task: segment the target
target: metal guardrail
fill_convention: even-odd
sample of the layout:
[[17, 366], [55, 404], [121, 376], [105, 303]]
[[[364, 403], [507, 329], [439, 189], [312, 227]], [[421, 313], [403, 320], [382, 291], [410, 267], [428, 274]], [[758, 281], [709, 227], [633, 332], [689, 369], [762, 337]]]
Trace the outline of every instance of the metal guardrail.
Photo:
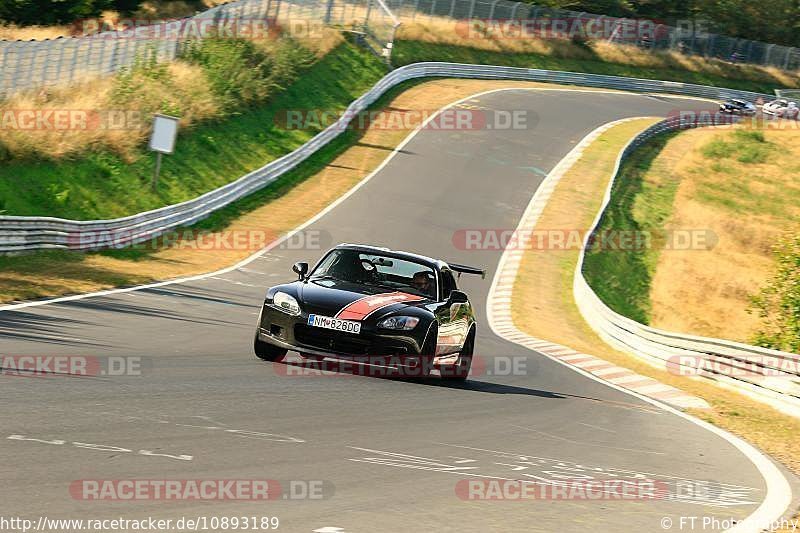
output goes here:
[[[517, 23], [522, 29], [513, 38], [549, 37], [586, 34], [591, 40], [603, 40], [655, 50], [671, 50], [686, 55], [698, 55], [730, 61], [767, 65], [789, 70], [800, 68], [800, 49], [710, 33], [696, 28], [670, 27], [654, 21], [627, 19], [552, 8], [504, 0], [236, 0], [179, 20], [153, 20], [151, 25], [141, 25], [146, 21], [131, 21], [136, 28], [74, 37], [25, 41], [0, 40], [0, 95], [42, 86], [65, 84], [115, 73], [150, 58], [160, 61], [170, 61], [178, 58], [189, 40], [202, 38], [205, 30], [216, 28], [224, 35], [230, 24], [245, 26], [252, 23], [287, 24], [290, 28], [298, 22], [317, 22], [328, 25], [361, 27], [369, 37], [368, 42], [377, 53], [390, 54], [395, 31], [400, 22], [431, 18], [451, 24], [453, 32], [470, 34], [471, 23], [480, 25], [490, 22], [511, 32]], [[87, 30], [99, 25], [99, 21], [87, 21]], [[542, 25], [559, 31], [536, 31]], [[80, 20], [74, 28], [80, 31]]]
[[107, 220], [80, 221], [48, 217], [0, 216], [0, 254], [43, 249], [61, 249], [88, 250], [113, 247], [120, 247], [153, 238], [171, 229], [192, 224], [239, 199], [269, 184], [298, 165], [345, 130], [352, 119], [365, 110], [389, 89], [405, 81], [423, 77], [448, 77], [525, 80], [640, 92], [669, 93], [715, 99], [738, 97], [752, 100], [770, 95], [708, 86], [612, 76], [523, 68], [433, 62], [413, 64], [396, 69], [385, 76], [363, 95], [351, 103], [340, 119], [294, 151], [226, 185], [184, 202], [125, 217]]
[[[590, 40], [604, 40], [651, 50], [671, 50], [682, 54], [714, 58], [735, 63], [750, 63], [790, 70], [800, 69], [800, 48], [780, 45], [728, 36], [707, 31], [704, 24], [688, 20], [678, 21], [679, 27], [669, 26], [651, 19], [629, 19], [569, 10], [510, 0], [385, 0], [389, 7], [402, 21], [430, 18], [443, 20], [478, 21], [477, 29], [484, 25], [489, 31], [499, 32], [501, 38], [506, 31], [514, 38], [532, 37], [551, 34], [584, 35]], [[459, 31], [466, 31], [467, 25], [461, 25]]]
[[[226, 185], [189, 201], [126, 217], [109, 220], [78, 221], [47, 217], [0, 216], [0, 253], [13, 253], [43, 249], [63, 249], [86, 250], [130, 244], [155, 237], [170, 229], [191, 224], [221, 208], [267, 185], [294, 168], [345, 130], [350, 122], [388, 90], [405, 81], [425, 77], [446, 77], [524, 80], [652, 93], [667, 93], [714, 99], [741, 98], [752, 100], [769, 95], [708, 86], [612, 76], [532, 69], [436, 62], [412, 64], [392, 71], [348, 107], [340, 119], [296, 150]], [[800, 356], [788, 353], [754, 347], [728, 341], [667, 332], [643, 325], [616, 313], [606, 306], [592, 290], [581, 273], [584, 253], [579, 260], [574, 282], [575, 298], [582, 313], [591, 326], [611, 344], [649, 357], [666, 365], [672, 356], [683, 355], [705, 358], [731, 368], [749, 364], [749, 356], [759, 356], [763, 368], [774, 370], [780, 363], [770, 365], [768, 358], [800, 365]], [[742, 380], [721, 375], [715, 377], [739, 388], [748, 387], [760, 393], [798, 400], [797, 384], [780, 376], [749, 377]], [[678, 117], [659, 122], [632, 140], [620, 155], [617, 165], [634, 149], [652, 136], [681, 127]], [[592, 229], [596, 228], [602, 212], [610, 199], [610, 188]]]
[[[133, 19], [120, 21], [122, 29], [91, 34], [40, 40], [16, 41], [0, 39], [0, 96], [40, 87], [64, 85], [110, 75], [149, 61], [168, 62], [179, 58], [189, 42], [219, 35], [240, 35], [244, 38], [267, 38], [275, 28], [284, 27], [290, 34], [301, 37], [314, 37], [322, 25], [362, 28], [370, 33], [373, 48], [378, 54], [393, 40], [395, 28], [399, 23], [381, 0], [234, 0], [184, 18], [146, 21]], [[101, 25], [96, 19], [82, 23], [88, 33]], [[82, 20], [72, 25], [77, 33], [81, 32]]]
[[638, 356], [644, 356], [648, 361], [678, 374], [702, 376], [758, 395], [780, 400], [791, 405], [792, 412], [800, 412], [800, 355], [723, 340], [666, 331], [644, 325], [617, 313], [607, 306], [593, 290], [583, 275], [586, 246], [592, 233], [596, 230], [611, 198], [611, 189], [623, 162], [636, 148], [654, 136], [687, 128], [706, 125], [702, 123], [686, 124], [677, 117], [661, 121], [646, 129], [628, 143], [619, 155], [615, 169], [601, 207], [580, 253], [573, 280], [573, 292], [577, 306], [587, 323], [610, 345]]

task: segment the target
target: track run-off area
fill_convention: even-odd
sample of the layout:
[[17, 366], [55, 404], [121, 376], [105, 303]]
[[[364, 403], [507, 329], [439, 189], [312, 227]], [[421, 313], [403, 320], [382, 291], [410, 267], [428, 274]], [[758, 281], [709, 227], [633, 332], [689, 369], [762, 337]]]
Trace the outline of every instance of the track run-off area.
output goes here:
[[[408, 138], [368, 179], [305, 226], [300, 233], [317, 235], [318, 248], [283, 243], [227, 271], [180, 281], [0, 310], [0, 353], [18, 356], [77, 356], [139, 362], [139, 371], [93, 376], [2, 376], [0, 516], [79, 518], [277, 517], [285, 531], [641, 531], [692, 530], [686, 517], [697, 517], [693, 531], [721, 531], [750, 516], [778, 518], [798, 486], [788, 472], [772, 479], [721, 431], [712, 431], [686, 416], [593, 379], [494, 334], [486, 321], [486, 302], [502, 250], [469, 250], [454, 245], [453, 235], [464, 229], [514, 229], [544, 177], [584, 136], [601, 125], [626, 117], [665, 116], [680, 108], [711, 108], [708, 101], [601, 91], [511, 89], [480, 94], [456, 105], [489, 112], [524, 113], [526, 128], [423, 129]], [[462, 276], [460, 286], [474, 302], [479, 323], [475, 352], [486, 364], [467, 383], [386, 379], [341, 373], [322, 376], [293, 375], [291, 365], [261, 362], [251, 353], [255, 321], [267, 287], [295, 278], [290, 268], [295, 261], [316, 262], [330, 245], [344, 242], [372, 244], [486, 268], [487, 277]], [[278, 480], [284, 492], [274, 501], [92, 499], [77, 489], [86, 480], [256, 480]], [[603, 484], [656, 482], [657, 497], [635, 499], [564, 497], [543, 489], [543, 499], [474, 501], [464, 497], [470, 481], [527, 482], [550, 488], [567, 479]], [[515, 362], [517, 372], [493, 362]]]

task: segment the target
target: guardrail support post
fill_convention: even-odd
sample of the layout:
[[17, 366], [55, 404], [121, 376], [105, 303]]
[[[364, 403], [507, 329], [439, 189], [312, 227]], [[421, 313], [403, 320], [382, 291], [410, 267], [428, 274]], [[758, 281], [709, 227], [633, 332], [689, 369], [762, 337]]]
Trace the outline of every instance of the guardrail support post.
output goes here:
[[162, 153], [160, 152], [156, 152], [156, 161], [154, 173], [153, 178], [151, 184], [151, 189], [155, 192], [157, 188], [157, 185], [161, 167]]
[[326, 7], [326, 11], [324, 19], [324, 24], [329, 25], [331, 21], [331, 16], [334, 3], [335, 0], [328, 0], [327, 3]]
[[495, 7], [499, 0], [493, 0], [495, 1], [491, 4], [490, 13], [488, 17], [489, 20], [494, 20], [494, 17]]
[[776, 45], [774, 44], [769, 44], [766, 49], [766, 52], [764, 62], [765, 66], [770, 64], [770, 58], [772, 50]]

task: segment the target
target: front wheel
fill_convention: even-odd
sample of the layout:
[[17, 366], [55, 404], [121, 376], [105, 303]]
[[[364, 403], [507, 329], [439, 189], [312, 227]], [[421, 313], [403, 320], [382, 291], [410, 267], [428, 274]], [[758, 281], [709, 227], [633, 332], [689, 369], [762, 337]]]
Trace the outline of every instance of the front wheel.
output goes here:
[[434, 325], [428, 332], [419, 356], [419, 363], [415, 374], [417, 378], [426, 379], [430, 377], [436, 352], [438, 332]]
[[467, 338], [459, 353], [457, 361], [452, 371], [442, 376], [446, 379], [456, 381], [465, 381], [469, 374], [471, 367], [474, 349], [474, 333], [470, 333]]
[[281, 362], [287, 354], [287, 350], [270, 344], [259, 340], [257, 334], [256, 335], [254, 341], [254, 353], [261, 360], [273, 362]]

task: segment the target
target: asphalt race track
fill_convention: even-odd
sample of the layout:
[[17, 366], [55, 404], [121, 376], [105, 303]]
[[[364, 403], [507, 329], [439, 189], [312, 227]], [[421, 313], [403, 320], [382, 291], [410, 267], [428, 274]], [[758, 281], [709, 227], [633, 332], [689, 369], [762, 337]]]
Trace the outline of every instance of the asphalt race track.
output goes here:
[[[583, 376], [540, 355], [494, 336], [486, 323], [485, 302], [501, 251], [459, 251], [451, 242], [455, 230], [471, 228], [513, 228], [545, 175], [581, 138], [600, 125], [623, 117], [664, 116], [677, 108], [708, 108], [709, 103], [650, 96], [587, 92], [507, 90], [469, 100], [472, 109], [527, 110], [528, 129], [420, 132], [372, 179], [304, 231], [328, 245], [344, 242], [379, 244], [489, 269], [486, 280], [464, 275], [460, 283], [477, 307], [479, 324], [476, 353], [486, 359], [488, 371], [461, 385], [344, 375], [287, 376], [289, 365], [260, 362], [251, 352], [255, 320], [266, 286], [294, 278], [290, 265], [299, 260], [316, 261], [325, 250], [278, 247], [240, 269], [222, 275], [154, 288], [0, 312], [0, 353], [18, 355], [129, 356], [142, 358], [141, 375], [82, 377], [58, 376], [37, 377], [1, 376], [2, 406], [0, 417], [0, 516], [98, 518], [276, 516], [285, 531], [662, 531], [662, 519], [695, 516], [722, 521], [747, 517], [765, 498], [765, 481], [752, 463], [726, 440], [676, 415]], [[295, 498], [272, 501], [86, 501], [70, 494], [71, 484], [84, 479], [257, 479], [308, 481], [323, 488], [321, 498], [302, 498], [303, 483], [294, 483]], [[564, 499], [537, 501], [463, 501], [455, 491], [460, 481], [480, 478], [555, 481], [565, 477], [595, 480], [652, 478], [666, 488], [661, 498], [639, 501]], [[501, 356], [524, 359], [525, 372], [514, 375], [496, 371], [491, 361]]]

